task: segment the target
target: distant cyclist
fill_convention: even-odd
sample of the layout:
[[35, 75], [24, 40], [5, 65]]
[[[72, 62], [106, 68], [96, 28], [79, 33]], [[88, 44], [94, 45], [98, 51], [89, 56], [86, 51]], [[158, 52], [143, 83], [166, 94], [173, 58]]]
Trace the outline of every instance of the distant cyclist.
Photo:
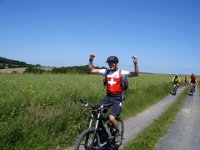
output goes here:
[[178, 75], [176, 75], [172, 78], [172, 82], [175, 88], [175, 86], [176, 86], [178, 90], [180, 82], [181, 81]]
[[187, 76], [186, 78], [185, 76], [184, 83], [185, 81], [185, 86], [189, 85], [188, 84]]
[[[111, 56], [107, 58], [106, 63], [108, 63], [109, 69], [100, 69], [94, 68], [93, 64], [93, 60], [95, 57], [94, 53], [93, 55], [92, 53], [89, 58], [89, 64], [88, 66], [90, 73], [97, 74], [99, 74], [105, 76], [106, 82], [107, 93], [105, 97], [101, 100], [100, 99], [99, 105], [110, 103], [111, 105], [111, 112], [109, 115], [109, 119], [116, 129], [115, 138], [116, 145], [120, 142], [121, 136], [119, 130], [119, 125], [117, 120], [116, 119], [120, 114], [122, 110], [123, 92], [122, 85], [121, 87], [120, 71], [122, 75], [128, 77], [134, 77], [139, 76], [138, 65], [138, 58], [135, 56], [132, 57], [132, 59], [134, 66], [134, 71], [132, 72], [119, 69], [118, 68], [119, 59], [115, 56]], [[105, 110], [108, 110], [110, 108], [105, 108]]]
[[[190, 76], [190, 80], [189, 79], [190, 87], [191, 87], [191, 90], [190, 90], [192, 94], [192, 92], [195, 92], [195, 87], [197, 83], [197, 79], [196, 76], [192, 73], [192, 75]], [[194, 90], [192, 91], [192, 90]], [[193, 89], [194, 88], [194, 89]]]

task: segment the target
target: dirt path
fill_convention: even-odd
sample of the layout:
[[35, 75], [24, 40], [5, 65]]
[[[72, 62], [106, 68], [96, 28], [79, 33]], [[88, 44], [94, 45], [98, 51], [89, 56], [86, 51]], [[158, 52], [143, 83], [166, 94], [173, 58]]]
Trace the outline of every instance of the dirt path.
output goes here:
[[184, 106], [179, 112], [174, 123], [170, 128], [168, 134], [162, 138], [161, 139], [161, 143], [157, 145], [156, 150], [200, 150], [200, 101], [198, 87], [196, 87], [196, 91], [194, 95], [195, 96], [187, 96], [185, 102]]
[[171, 95], [171, 94], [166, 97], [165, 98], [154, 105], [150, 107], [141, 113], [134, 117], [129, 118], [129, 119], [124, 121], [125, 126], [125, 130], [124, 137], [125, 139], [122, 146], [121, 145], [121, 149], [126, 143], [128, 141], [135, 138], [136, 135], [141, 132], [144, 128], [148, 126], [157, 118], [164, 112], [165, 112], [168, 107], [175, 101], [176, 101], [177, 96], [186, 88], [184, 87], [179, 89], [176, 96]]

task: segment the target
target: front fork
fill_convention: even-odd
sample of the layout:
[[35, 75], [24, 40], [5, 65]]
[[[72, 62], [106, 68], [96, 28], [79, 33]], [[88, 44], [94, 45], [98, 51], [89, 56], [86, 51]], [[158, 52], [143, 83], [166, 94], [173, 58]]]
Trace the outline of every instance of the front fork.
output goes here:
[[[92, 127], [93, 119], [94, 121], [94, 116], [95, 115], [91, 114], [89, 123], [88, 128], [91, 128]], [[95, 126], [95, 131], [98, 127], [99, 123], [100, 113], [98, 113]]]
[[[93, 137], [92, 140], [92, 144], [93, 142], [92, 146], [95, 146], [93, 144], [95, 143], [95, 139], [97, 139], [98, 141], [96, 134], [97, 136], [97, 131], [99, 123], [100, 113], [98, 113], [95, 126], [94, 131]], [[92, 114], [91, 113], [90, 119], [89, 126], [87, 127], [92, 128], [92, 124], [94, 119], [94, 115]]]

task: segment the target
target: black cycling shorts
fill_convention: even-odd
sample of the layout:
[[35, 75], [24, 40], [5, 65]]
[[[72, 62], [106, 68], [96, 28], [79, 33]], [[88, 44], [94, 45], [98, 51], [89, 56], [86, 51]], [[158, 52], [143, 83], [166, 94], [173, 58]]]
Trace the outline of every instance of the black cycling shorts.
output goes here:
[[120, 96], [111, 96], [107, 95], [101, 100], [100, 100], [99, 104], [100, 106], [104, 104], [111, 104], [111, 106], [107, 106], [104, 107], [104, 110], [107, 110], [111, 107], [111, 111], [110, 114], [116, 117], [119, 116], [122, 110], [122, 97]]

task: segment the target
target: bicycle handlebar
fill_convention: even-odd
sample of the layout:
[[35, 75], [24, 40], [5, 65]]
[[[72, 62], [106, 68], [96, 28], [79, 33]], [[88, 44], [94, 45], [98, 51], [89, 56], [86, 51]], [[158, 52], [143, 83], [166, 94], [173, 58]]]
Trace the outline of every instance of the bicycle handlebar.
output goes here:
[[89, 103], [81, 99], [80, 98], [81, 103], [85, 105], [84, 106], [92, 108], [96, 108], [96, 107]]
[[107, 104], [104, 104], [100, 106], [99, 105], [95, 106], [90, 103], [85, 101], [82, 99], [80, 99], [81, 103], [85, 105], [83, 106], [89, 107], [93, 109], [96, 109], [101, 108], [102, 109], [106, 106], [111, 106], [112, 104], [111, 103]]

